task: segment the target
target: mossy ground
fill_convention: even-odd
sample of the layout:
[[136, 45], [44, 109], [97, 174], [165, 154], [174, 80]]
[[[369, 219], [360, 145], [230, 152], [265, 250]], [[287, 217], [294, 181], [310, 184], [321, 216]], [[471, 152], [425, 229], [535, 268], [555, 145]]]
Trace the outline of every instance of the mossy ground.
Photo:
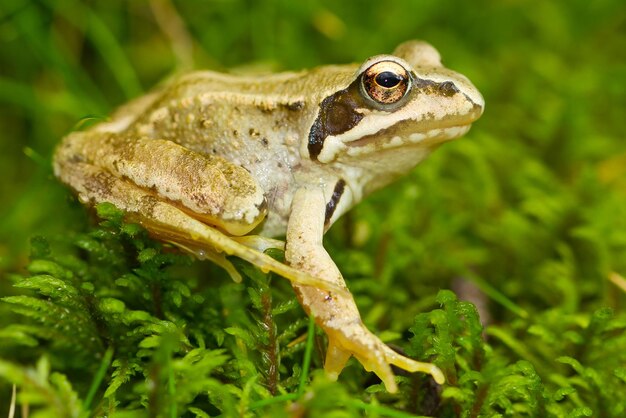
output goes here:
[[[626, 143], [623, 126], [626, 113], [626, 6], [622, 0], [588, 1], [345, 1], [150, 1], [4, 0], [0, 5], [0, 296], [0, 416], [8, 415], [13, 384], [17, 389], [17, 416], [46, 417], [367, 416], [374, 417], [575, 416], [618, 417], [626, 415]], [[467, 75], [485, 95], [487, 111], [466, 137], [445, 146], [403, 180], [371, 197], [338, 223], [327, 235], [326, 246], [345, 276], [368, 326], [387, 342], [417, 358], [437, 362], [449, 381], [441, 388], [422, 375], [399, 375], [400, 394], [388, 395], [377, 380], [353, 360], [337, 382], [329, 382], [321, 371], [325, 343], [323, 334], [310, 325], [285, 279], [265, 275], [234, 259], [245, 278], [242, 284], [232, 283], [223, 271], [207, 262], [199, 262], [151, 240], [136, 226], [122, 224], [120, 214], [106, 205], [99, 208], [99, 218], [87, 213], [52, 176], [49, 159], [55, 144], [81, 121], [106, 116], [111, 110], [181, 68], [300, 69], [324, 63], [359, 61], [413, 37], [428, 40], [439, 49], [447, 65]]]

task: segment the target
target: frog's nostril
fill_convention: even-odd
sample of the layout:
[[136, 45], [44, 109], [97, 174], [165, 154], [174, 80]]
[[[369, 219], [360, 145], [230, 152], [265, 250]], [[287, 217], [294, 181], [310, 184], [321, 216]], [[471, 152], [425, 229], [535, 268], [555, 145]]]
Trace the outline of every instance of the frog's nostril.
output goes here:
[[447, 97], [453, 96], [455, 94], [459, 92], [459, 90], [455, 84], [451, 81], [446, 81], [438, 84], [438, 89], [441, 94]]

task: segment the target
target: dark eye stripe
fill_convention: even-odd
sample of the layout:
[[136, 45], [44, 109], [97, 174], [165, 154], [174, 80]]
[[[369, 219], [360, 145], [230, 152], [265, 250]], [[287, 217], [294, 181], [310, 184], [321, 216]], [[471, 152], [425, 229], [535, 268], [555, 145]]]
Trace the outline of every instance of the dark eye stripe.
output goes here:
[[319, 108], [319, 113], [309, 132], [308, 147], [310, 158], [316, 160], [322, 149], [326, 137], [341, 134], [351, 129], [358, 124], [364, 116], [362, 113], [356, 112], [358, 108], [366, 107], [366, 103], [359, 91], [357, 80], [345, 89], [337, 92], [325, 98], [320, 104]]

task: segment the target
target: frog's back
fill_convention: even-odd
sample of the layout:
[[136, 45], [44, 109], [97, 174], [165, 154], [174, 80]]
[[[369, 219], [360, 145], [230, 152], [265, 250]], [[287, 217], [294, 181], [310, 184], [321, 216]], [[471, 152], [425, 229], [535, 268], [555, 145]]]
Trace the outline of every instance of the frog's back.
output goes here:
[[[260, 144], [258, 152], [263, 155], [265, 150], [284, 146], [289, 147], [302, 136], [306, 134], [316, 111], [315, 104], [320, 102], [317, 96], [325, 95], [324, 85], [336, 86], [339, 79], [348, 81], [354, 70], [354, 66], [328, 66], [308, 71], [279, 73], [254, 77], [248, 76], [238, 76], [207, 71], [189, 73], [167, 83], [151, 94], [122, 108], [118, 113], [123, 118], [126, 132], [133, 137], [145, 137], [171, 140], [197, 152], [220, 155], [233, 160], [241, 159], [239, 149]], [[129, 115], [133, 115], [134, 119], [130, 120]]]
[[223, 73], [206, 70], [192, 72], [184, 74], [165, 83], [161, 89], [163, 93], [162, 100], [191, 98], [205, 93], [210, 94], [222, 93], [227, 101], [240, 100], [239, 96], [252, 98], [256, 96], [257, 100], [286, 102], [294, 101], [317, 92], [322, 92], [326, 85], [336, 86], [342, 80], [348, 83], [358, 67], [355, 65], [329, 65], [301, 71], [245, 75]]
[[355, 68], [335, 66], [294, 73], [285, 73], [256, 77], [242, 77], [205, 71], [189, 73], [165, 84], [152, 93], [126, 105], [114, 115], [113, 121], [98, 128], [105, 131], [114, 130], [126, 138], [166, 140], [179, 144], [191, 151], [204, 155], [221, 157], [235, 165], [245, 168], [264, 190], [268, 205], [268, 218], [265, 223], [264, 232], [270, 235], [282, 234], [286, 225], [294, 187], [294, 170], [302, 165], [299, 149], [301, 143], [308, 135], [309, 128], [314, 118], [319, 99], [314, 96], [325, 94], [321, 84], [328, 83], [335, 86], [338, 78], [348, 80]]

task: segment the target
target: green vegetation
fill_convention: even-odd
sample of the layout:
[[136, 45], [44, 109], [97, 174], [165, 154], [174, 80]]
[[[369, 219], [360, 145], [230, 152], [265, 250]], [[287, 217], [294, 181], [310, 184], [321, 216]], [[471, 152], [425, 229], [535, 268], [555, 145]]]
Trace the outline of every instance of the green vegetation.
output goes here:
[[[208, 417], [257, 416], [400, 417], [433, 416], [621, 417], [626, 415], [626, 139], [622, 129], [626, 112], [626, 6], [622, 0], [549, 2], [541, 1], [308, 1], [180, 0], [83, 2], [76, 0], [2, 0], [0, 7], [0, 417], [8, 415], [14, 386], [17, 394], [16, 417]], [[261, 273], [241, 260], [232, 260], [245, 277], [242, 284], [233, 283], [224, 271], [206, 261], [200, 262], [148, 238], [139, 226], [122, 223], [122, 214], [109, 205], [100, 205], [92, 217], [51, 174], [50, 158], [54, 145], [75, 126], [105, 117], [117, 105], [142, 93], [163, 78], [184, 68], [298, 69], [323, 63], [357, 61], [411, 38], [426, 39], [439, 49], [447, 65], [467, 75], [486, 96], [486, 113], [465, 138], [444, 146], [405, 179], [369, 198], [330, 230], [325, 244], [345, 276], [368, 326], [390, 344], [416, 358], [438, 363], [448, 380], [441, 388], [421, 374], [398, 374], [400, 393], [390, 396], [377, 379], [352, 360], [337, 382], [329, 382], [322, 372], [325, 337], [306, 317], [286, 280]]]

